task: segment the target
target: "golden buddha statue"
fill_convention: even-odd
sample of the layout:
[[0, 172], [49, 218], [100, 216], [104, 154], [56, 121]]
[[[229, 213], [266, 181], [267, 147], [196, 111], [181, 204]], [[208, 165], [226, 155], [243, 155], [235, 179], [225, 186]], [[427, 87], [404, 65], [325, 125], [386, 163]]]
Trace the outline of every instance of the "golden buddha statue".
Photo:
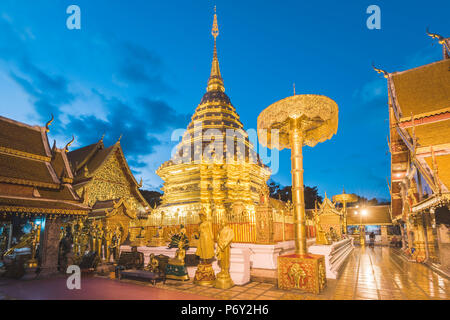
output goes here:
[[316, 244], [326, 245], [330, 244], [330, 241], [329, 241], [325, 231], [323, 229], [320, 223], [320, 218], [318, 213], [316, 212], [314, 216], [315, 220], [316, 234]]
[[228, 222], [224, 215], [220, 221], [220, 229], [217, 240], [217, 250], [216, 254], [221, 270], [217, 275], [217, 278], [215, 284], [216, 288], [226, 289], [231, 288], [234, 284], [229, 273], [230, 263], [230, 252], [230, 248], [234, 235], [233, 229], [229, 227]]
[[212, 224], [207, 218], [206, 214], [205, 209], [202, 209], [199, 215], [201, 220], [199, 227], [199, 237], [196, 254], [200, 259], [200, 263], [197, 268], [194, 280], [195, 283], [202, 285], [213, 285], [215, 280], [215, 275], [213, 270], [212, 265], [209, 260], [215, 257], [214, 248], [214, 237], [212, 228]]

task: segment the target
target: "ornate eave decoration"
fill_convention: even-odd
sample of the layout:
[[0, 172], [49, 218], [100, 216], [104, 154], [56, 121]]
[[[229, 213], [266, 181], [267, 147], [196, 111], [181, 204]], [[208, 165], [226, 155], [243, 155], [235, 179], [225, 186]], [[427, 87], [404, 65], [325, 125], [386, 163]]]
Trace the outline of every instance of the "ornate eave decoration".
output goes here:
[[450, 193], [444, 193], [442, 194], [437, 194], [433, 195], [429, 198], [422, 201], [412, 207], [412, 213], [415, 214], [419, 213], [425, 210], [439, 207], [450, 204]]
[[81, 210], [59, 209], [42, 208], [34, 207], [29, 207], [9, 206], [0, 206], [0, 212], [13, 214], [14, 213], [36, 214], [45, 215], [53, 214], [60, 215], [78, 215], [87, 216], [89, 210]]
[[51, 161], [51, 157], [47, 157], [34, 154], [21, 151], [9, 148], [3, 147], [0, 146], [0, 152], [3, 153], [10, 154], [15, 156], [19, 156], [32, 159], [39, 160], [46, 162], [50, 162]]
[[10, 183], [15, 184], [19, 184], [33, 186], [46, 188], [55, 189], [59, 189], [61, 185], [54, 183], [47, 183], [34, 181], [22, 179], [13, 178], [5, 177], [0, 176], [0, 182]]
[[113, 208], [109, 209], [105, 209], [106, 217], [111, 217], [117, 214], [118, 213], [118, 209], [122, 206], [126, 209], [122, 211], [125, 213], [124, 214], [131, 219], [135, 219], [136, 217], [137, 216], [130, 213], [134, 211], [129, 207], [129, 206], [123, 197], [120, 200], [116, 202], [113, 199]]

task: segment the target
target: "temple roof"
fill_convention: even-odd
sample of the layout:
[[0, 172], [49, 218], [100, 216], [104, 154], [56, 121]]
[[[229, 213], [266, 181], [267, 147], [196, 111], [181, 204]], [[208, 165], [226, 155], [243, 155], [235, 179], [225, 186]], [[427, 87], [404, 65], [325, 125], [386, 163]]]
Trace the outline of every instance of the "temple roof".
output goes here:
[[88, 214], [89, 208], [81, 203], [79, 198], [72, 189], [72, 175], [66, 154], [66, 150], [57, 149], [55, 145], [51, 150], [48, 141], [47, 133], [49, 122], [46, 127], [31, 126], [0, 116], [0, 212], [34, 214], [65, 214], [69, 215]]
[[0, 147], [4, 149], [9, 149], [14, 150], [32, 155], [43, 157], [49, 157], [51, 156], [46, 133], [44, 127], [32, 126], [0, 116]]
[[418, 115], [427, 116], [434, 115], [446, 112], [450, 112], [450, 59], [446, 59], [413, 69], [401, 72], [395, 72], [391, 74], [393, 84], [397, 101], [397, 105], [401, 111], [402, 117], [406, 117], [409, 120], [412, 114], [417, 117]]
[[142, 195], [138, 190], [141, 186], [136, 180], [129, 167], [120, 144], [120, 140], [115, 143], [115, 144], [105, 148], [103, 138], [98, 142], [70, 152], [68, 154], [68, 158], [74, 172], [74, 184], [76, 188], [90, 181], [97, 170], [101, 169], [113, 155], [117, 155], [126, 177], [127, 177], [130, 182], [130, 186], [136, 197], [146, 208], [148, 204]]

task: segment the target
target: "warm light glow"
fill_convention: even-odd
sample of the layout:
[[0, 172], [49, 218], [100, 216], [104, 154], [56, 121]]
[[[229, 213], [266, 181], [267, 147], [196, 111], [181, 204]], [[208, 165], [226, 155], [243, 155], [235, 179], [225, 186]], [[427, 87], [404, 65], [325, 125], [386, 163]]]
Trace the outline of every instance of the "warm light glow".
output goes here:
[[354, 214], [357, 215], [358, 215], [358, 211], [354, 211]]
[[368, 211], [365, 209], [363, 210], [362, 211], [362, 215], [365, 215], [363, 216], [367, 215]]

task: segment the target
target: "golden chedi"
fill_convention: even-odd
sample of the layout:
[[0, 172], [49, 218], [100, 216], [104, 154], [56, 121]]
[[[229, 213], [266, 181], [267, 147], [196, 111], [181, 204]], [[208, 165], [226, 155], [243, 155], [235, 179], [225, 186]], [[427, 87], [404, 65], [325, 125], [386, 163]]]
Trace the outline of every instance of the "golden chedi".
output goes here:
[[[245, 215], [249, 216], [255, 213], [255, 206], [258, 202], [260, 191], [270, 176], [270, 170], [262, 164], [245, 131], [237, 113], [229, 98], [225, 93], [225, 89], [219, 66], [216, 43], [216, 39], [219, 33], [216, 14], [214, 16], [212, 34], [214, 38], [214, 46], [211, 72], [206, 92], [196, 110], [171, 160], [164, 163], [158, 168], [157, 173], [164, 181], [162, 202], [160, 206], [152, 212], [152, 219], [158, 220], [160, 215], [164, 214], [165, 220], [164, 224], [176, 226], [182, 223], [186, 225], [191, 239], [199, 223], [199, 213], [204, 207], [208, 218], [217, 226], [220, 215], [238, 211]], [[213, 232], [217, 234], [217, 227]]]

